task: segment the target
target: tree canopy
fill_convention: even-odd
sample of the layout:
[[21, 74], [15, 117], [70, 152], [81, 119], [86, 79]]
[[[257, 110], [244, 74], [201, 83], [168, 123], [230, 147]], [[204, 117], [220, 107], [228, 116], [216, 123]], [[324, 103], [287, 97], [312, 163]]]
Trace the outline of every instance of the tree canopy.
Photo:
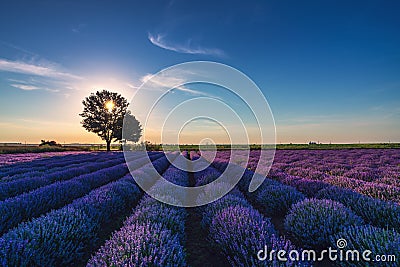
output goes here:
[[41, 144], [38, 145], [41, 146], [56, 146], [61, 147], [61, 144], [59, 144], [55, 141], [51, 140], [53, 141], [48, 140], [50, 141], [47, 141], [43, 139], [42, 141], [41, 139]]
[[[107, 151], [109, 151], [111, 142], [116, 141], [122, 141], [122, 137], [126, 141], [131, 141], [136, 142], [141, 138], [142, 130], [140, 123], [127, 109], [129, 104], [126, 99], [119, 94], [111, 92], [106, 90], [102, 90], [92, 94], [84, 99], [82, 102], [84, 106], [83, 112], [79, 114], [83, 119], [81, 123], [86, 130], [97, 134], [102, 140], [106, 141], [107, 147]], [[124, 125], [124, 135], [122, 132]]]

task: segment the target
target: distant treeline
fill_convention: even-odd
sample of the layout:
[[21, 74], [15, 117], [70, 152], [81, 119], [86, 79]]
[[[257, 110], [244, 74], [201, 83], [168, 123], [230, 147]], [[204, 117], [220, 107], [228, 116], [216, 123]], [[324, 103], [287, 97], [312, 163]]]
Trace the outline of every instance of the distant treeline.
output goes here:
[[[103, 145], [71, 145], [53, 146], [45, 145], [41, 146], [37, 145], [20, 145], [22, 144], [12, 145], [9, 144], [5, 145], [0, 145], [0, 154], [23, 153], [31, 153], [52, 152], [75, 151], [99, 151], [106, 150], [106, 146], [102, 144]], [[113, 150], [121, 150], [121, 145], [112, 145], [111, 148]]]
[[[106, 146], [102, 144], [70, 144], [59, 146], [53, 146], [45, 145], [41, 146], [29, 144], [28, 145], [18, 144], [12, 144], [0, 144], [0, 154], [11, 153], [31, 153], [48, 152], [71, 151], [99, 151], [106, 150]], [[400, 143], [375, 143], [365, 144], [359, 143], [361, 144], [277, 144], [275, 149], [280, 150], [284, 149], [293, 150], [297, 150], [335, 149], [400, 149]], [[147, 151], [176, 150], [177, 145], [167, 145], [146, 143], [146, 147]], [[247, 146], [243, 145], [236, 145], [220, 144], [215, 146], [219, 150], [242, 149], [247, 149]], [[179, 149], [182, 151], [187, 150], [199, 150], [199, 145], [189, 144], [191, 145], [179, 145]], [[273, 148], [273, 145], [261, 145], [253, 144], [249, 146], [251, 150], [256, 150]], [[111, 150], [121, 150], [121, 144], [111, 144]], [[206, 145], [201, 145], [201, 150], [209, 150], [214, 149], [214, 146]]]
[[[308, 150], [325, 149], [384, 149], [382, 148], [389, 149], [400, 148], [400, 143], [369, 143], [369, 144], [358, 143], [356, 144], [276, 144], [275, 148], [279, 150], [284, 149], [288, 149], [292, 150], [297, 149], [306, 149]], [[238, 145], [220, 144], [216, 146], [217, 150], [243, 149], [257, 150], [264, 149], [270, 149], [274, 147], [273, 145], [266, 145], [252, 144], [248, 146], [244, 145]], [[200, 146], [202, 150], [206, 150], [215, 149], [214, 146], [206, 145], [179, 145], [180, 151], [189, 150], [199, 150]], [[169, 150], [169, 148], [176, 148], [176, 145], [147, 144], [147, 150], [163, 150], [161, 149]]]
[[22, 153], [33, 153], [48, 152], [52, 152], [73, 151], [82, 151], [82, 149], [78, 149], [69, 147], [68, 148], [64, 147], [54, 146], [23, 146], [19, 145], [15, 146], [8, 145], [4, 146], [0, 146], [0, 154]]
[[389, 149], [400, 148], [400, 143], [357, 143], [355, 144], [278, 144], [276, 145], [276, 149]]

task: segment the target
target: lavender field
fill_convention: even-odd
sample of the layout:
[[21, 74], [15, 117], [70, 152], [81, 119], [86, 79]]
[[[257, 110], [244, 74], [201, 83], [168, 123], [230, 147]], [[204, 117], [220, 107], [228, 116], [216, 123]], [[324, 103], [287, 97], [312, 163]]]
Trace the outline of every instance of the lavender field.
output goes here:
[[[194, 208], [175, 207], [157, 201], [142, 191], [130, 174], [126, 163], [136, 166], [138, 172], [146, 173], [148, 168], [155, 168], [168, 181], [183, 186], [199, 186], [207, 184], [218, 178], [225, 169], [230, 156], [229, 152], [220, 151], [208, 169], [193, 173], [181, 170], [171, 165], [163, 152], [148, 152], [152, 167], [142, 157], [133, 155], [126, 160], [122, 152], [100, 153], [53, 153], [41, 158], [36, 155], [2, 155], [0, 170], [0, 266], [399, 266], [400, 248], [400, 151], [387, 149], [349, 150], [277, 150], [271, 171], [261, 187], [252, 193], [247, 192], [249, 184], [259, 159], [259, 151], [251, 151], [246, 170], [238, 185], [221, 199], [207, 205]], [[329, 247], [336, 248], [338, 239], [346, 240], [346, 249], [363, 251], [371, 250], [371, 258], [376, 255], [394, 256], [379, 263], [362, 261], [298, 260], [260, 259], [259, 251], [266, 247], [270, 250], [301, 251], [313, 250], [320, 252]], [[194, 151], [183, 153], [195, 165], [201, 154]], [[216, 182], [215, 191], [224, 188], [226, 184]], [[156, 181], [151, 189], [162, 191], [160, 184]], [[172, 158], [178, 154], [172, 152]]]
[[172, 0], [140, 1], [0, 0], [0, 267], [228, 267], [279, 266], [352, 267], [400, 267], [400, 1], [387, 0], [349, 1], [192, 1]]

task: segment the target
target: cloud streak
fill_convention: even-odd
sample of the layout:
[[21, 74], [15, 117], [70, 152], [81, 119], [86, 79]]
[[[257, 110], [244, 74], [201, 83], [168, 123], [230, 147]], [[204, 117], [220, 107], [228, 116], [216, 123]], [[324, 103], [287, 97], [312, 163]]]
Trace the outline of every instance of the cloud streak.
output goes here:
[[30, 75], [42, 76], [45, 77], [66, 80], [81, 80], [82, 77], [65, 72], [60, 71], [52, 66], [42, 66], [23, 62], [15, 61], [11, 61], [3, 59], [0, 59], [0, 71], [19, 73]]
[[39, 90], [42, 88], [33, 85], [21, 84], [9, 84], [12, 86], [16, 88], [18, 88], [22, 90], [29, 91], [35, 90]]
[[55, 93], [61, 91], [60, 88], [71, 89], [71, 84], [83, 80], [84, 78], [61, 70], [54, 64], [49, 63], [43, 64], [37, 64], [20, 61], [12, 61], [0, 58], [0, 71], [21, 74], [27, 76], [20, 79], [8, 79], [11, 86], [25, 91], [42, 90]]
[[42, 90], [43, 90], [51, 92], [60, 92], [60, 90], [58, 89], [53, 89], [45, 87], [41, 87], [31, 84], [10, 84], [11, 86], [25, 91]]
[[165, 38], [165, 35], [158, 34], [154, 35], [150, 33], [149, 32], [148, 37], [149, 41], [154, 45], [167, 50], [178, 52], [178, 53], [193, 54], [210, 55], [222, 57], [226, 55], [225, 54], [222, 50], [214, 48], [193, 47], [189, 45], [182, 45], [174, 44], [166, 42]]
[[[155, 76], [151, 74], [147, 74], [141, 78], [141, 82], [147, 85], [145, 87], [146, 89], [155, 90], [159, 90], [163, 91], [166, 89], [178, 90], [179, 91], [195, 95], [201, 95], [210, 97], [214, 97], [206, 93], [191, 89], [184, 86], [186, 82], [183, 78], [173, 77], [159, 76]], [[180, 86], [175, 86], [178, 85]]]
[[71, 29], [72, 32], [78, 34], [82, 32], [82, 31], [87, 25], [83, 23], [79, 24], [75, 27]]

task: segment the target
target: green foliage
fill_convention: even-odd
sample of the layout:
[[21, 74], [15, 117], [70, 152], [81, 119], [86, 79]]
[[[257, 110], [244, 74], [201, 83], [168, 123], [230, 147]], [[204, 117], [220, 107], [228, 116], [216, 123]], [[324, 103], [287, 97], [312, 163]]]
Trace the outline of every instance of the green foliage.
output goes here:
[[5, 154], [26, 153], [33, 153], [52, 152], [73, 151], [78, 151], [85, 150], [85, 148], [66, 147], [52, 146], [24, 146], [20, 145], [22, 146], [0, 146], [0, 154]]
[[[140, 123], [136, 119], [127, 109], [129, 104], [126, 99], [119, 94], [104, 90], [92, 94], [83, 101], [84, 109], [80, 116], [83, 117], [81, 124], [87, 131], [95, 133], [103, 140], [107, 142], [107, 150], [110, 151], [110, 145], [112, 141], [123, 141], [130, 141], [137, 142], [141, 135], [142, 131]], [[122, 132], [125, 121], [126, 126], [123, 134]]]
[[148, 141], [147, 140], [144, 144], [146, 147], [146, 151], [159, 151], [163, 150], [163, 145], [161, 144], [155, 144], [154, 142], [154, 144]]
[[48, 146], [57, 147], [61, 147], [61, 144], [59, 144], [55, 141], [51, 141], [41, 140], [41, 144], [38, 145], [41, 146]]
[[121, 130], [121, 136], [118, 136], [119, 140], [121, 140], [125, 142], [127, 141], [138, 142], [141, 136], [142, 130], [141, 126], [138, 120], [128, 111], [125, 116], [123, 122], [124, 123], [123, 132]]
[[[310, 144], [291, 144], [276, 144], [276, 146], [272, 145], [263, 145], [257, 144], [241, 145], [215, 144], [218, 150], [243, 149], [257, 150], [264, 149], [271, 149], [275, 147], [278, 150], [313, 150], [336, 149], [359, 149], [363, 148], [368, 149], [389, 149], [400, 148], [400, 143], [371, 143], [349, 144]], [[199, 145], [191, 144], [181, 144], [180, 146], [181, 150], [199, 150]], [[206, 147], [202, 146], [202, 149], [206, 149]]]

